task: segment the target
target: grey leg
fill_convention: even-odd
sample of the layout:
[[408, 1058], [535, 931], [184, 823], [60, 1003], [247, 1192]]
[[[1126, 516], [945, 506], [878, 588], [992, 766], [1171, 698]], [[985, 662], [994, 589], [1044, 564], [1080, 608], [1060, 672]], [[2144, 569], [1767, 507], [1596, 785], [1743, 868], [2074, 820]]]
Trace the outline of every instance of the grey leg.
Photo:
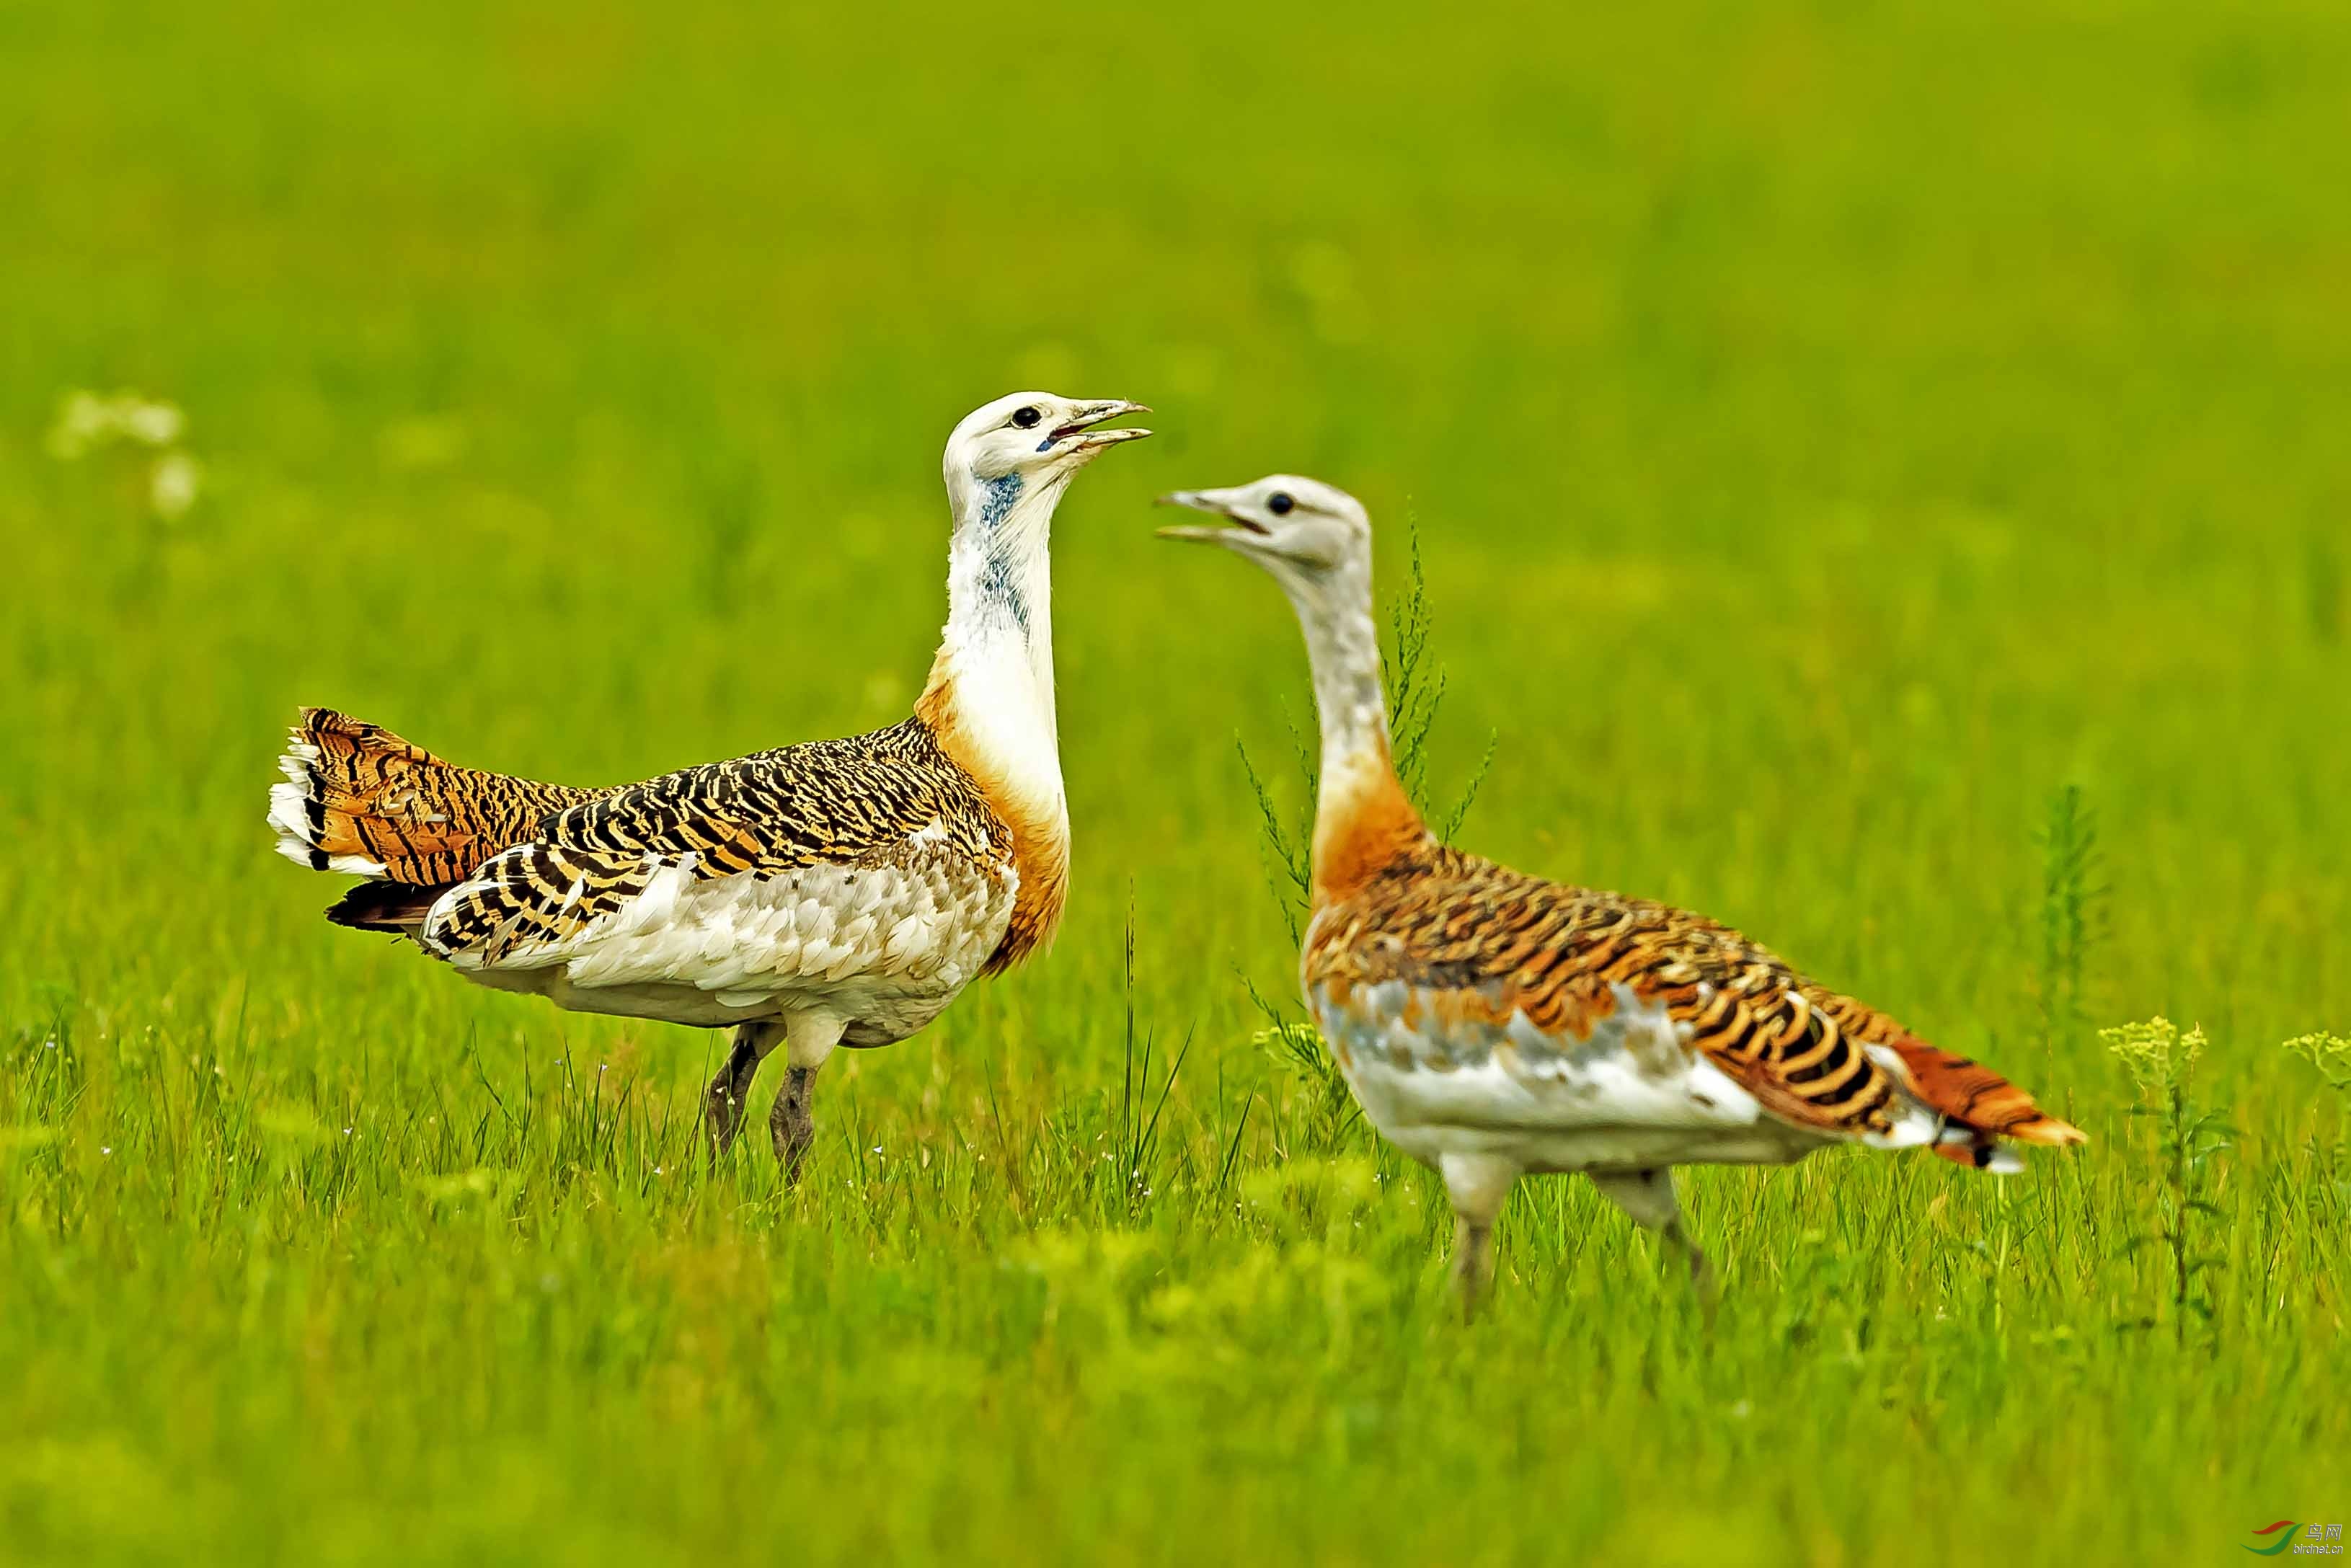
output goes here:
[[1710, 1317], [1719, 1291], [1710, 1262], [1690, 1236], [1678, 1206], [1669, 1169], [1661, 1167], [1639, 1171], [1590, 1173], [1594, 1185], [1637, 1223], [1659, 1234], [1663, 1240], [1684, 1257], [1693, 1285]]
[[788, 1069], [785, 1083], [774, 1101], [770, 1117], [771, 1135], [778, 1160], [783, 1164], [789, 1183], [796, 1185], [808, 1150], [813, 1142], [812, 1095], [816, 1069], [794, 1066]]
[[1473, 1318], [1492, 1270], [1491, 1228], [1508, 1193], [1520, 1172], [1516, 1163], [1490, 1155], [1446, 1155], [1438, 1163], [1457, 1220], [1452, 1273], [1465, 1322]]
[[731, 1052], [705, 1090], [705, 1127], [715, 1153], [723, 1154], [731, 1147], [741, 1124], [754, 1078], [763, 1059], [783, 1041], [786, 1029], [779, 1020], [748, 1022], [737, 1029]]
[[789, 1070], [770, 1112], [770, 1130], [775, 1149], [789, 1184], [797, 1184], [806, 1155], [813, 1141], [812, 1098], [814, 1082], [824, 1062], [840, 1041], [846, 1021], [821, 1014], [806, 1014], [790, 1020], [789, 1035]]
[[1491, 1246], [1491, 1221], [1480, 1221], [1457, 1212], [1451, 1274], [1464, 1322], [1471, 1322], [1491, 1280], [1493, 1262]]

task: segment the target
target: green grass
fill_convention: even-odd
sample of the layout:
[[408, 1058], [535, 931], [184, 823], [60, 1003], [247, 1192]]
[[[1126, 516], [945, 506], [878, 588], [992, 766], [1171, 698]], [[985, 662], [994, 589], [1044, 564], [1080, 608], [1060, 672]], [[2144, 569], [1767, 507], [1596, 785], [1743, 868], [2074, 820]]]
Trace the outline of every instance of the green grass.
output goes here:
[[[1034, 1561], [2226, 1563], [2254, 1524], [2351, 1515], [2344, 1100], [2278, 1041], [2351, 1022], [2344, 739], [2351, 270], [2351, 24], [2329, 4], [1687, 6], [1640, 15], [1229, 5], [748, 16], [750, 8], [30, 4], [0, 23], [0, 1525], [9, 1561]], [[1452, 1320], [1434, 1185], [1320, 1113], [1317, 1086], [1262, 1044], [1242, 978], [1284, 995], [1293, 964], [1233, 741], [1277, 760], [1308, 700], [1295, 629], [1264, 581], [1150, 540], [1149, 495], [1283, 467], [1343, 482], [1373, 506], [1392, 589], [1416, 518], [1448, 686], [1430, 786], [1447, 800], [1499, 737], [1466, 839], [1519, 865], [1700, 907], [2048, 1094], [2096, 1140], [2004, 1185], [1921, 1157], [1689, 1174], [1685, 1200], [1727, 1286], [1709, 1333], [1669, 1261], [1577, 1183], [1524, 1183], [1504, 1219], [1492, 1313], [1467, 1333]], [[913, 695], [942, 612], [938, 443], [969, 406], [1031, 384], [1155, 402], [1159, 439], [1111, 455], [1073, 490], [1056, 538], [1061, 716], [1078, 862], [1059, 949], [896, 1049], [835, 1059], [809, 1181], [781, 1193], [761, 1138], [713, 1176], [693, 1158], [692, 1115], [716, 1040], [499, 998], [317, 917], [333, 890], [269, 854], [262, 792], [293, 706], [333, 703], [472, 764], [602, 781], [894, 718]], [[2238, 1130], [2202, 1175], [2210, 1322], [2175, 1324], [2159, 1135], [2095, 1027], [2163, 1013], [2208, 1031], [2196, 1093]], [[170, 524], [145, 505], [145, 454], [52, 458], [43, 438], [66, 392], [133, 387], [183, 406], [204, 493]], [[2066, 784], [2096, 816], [2098, 919], [2052, 945], [2042, 831]], [[1186, 1042], [1138, 1186], [1122, 1167]]]

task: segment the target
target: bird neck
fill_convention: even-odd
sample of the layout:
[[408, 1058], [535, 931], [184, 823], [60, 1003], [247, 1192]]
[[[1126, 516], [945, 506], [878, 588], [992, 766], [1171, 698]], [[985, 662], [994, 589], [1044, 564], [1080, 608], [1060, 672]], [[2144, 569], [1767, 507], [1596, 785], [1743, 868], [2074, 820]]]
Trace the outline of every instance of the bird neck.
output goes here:
[[1373, 611], [1369, 559], [1349, 559], [1315, 582], [1284, 580], [1305, 631], [1321, 729], [1321, 759], [1312, 852], [1312, 898], [1317, 907], [1349, 895], [1426, 837], [1425, 826], [1402, 788], [1394, 770]]
[[1049, 543], [1052, 515], [1068, 480], [1065, 476], [1031, 482], [1013, 474], [992, 481], [972, 479], [950, 488], [956, 519], [950, 548], [947, 624], [916, 712], [927, 722], [950, 757], [975, 778], [1016, 833], [1067, 840], [1066, 811], [1059, 758], [1052, 651]]

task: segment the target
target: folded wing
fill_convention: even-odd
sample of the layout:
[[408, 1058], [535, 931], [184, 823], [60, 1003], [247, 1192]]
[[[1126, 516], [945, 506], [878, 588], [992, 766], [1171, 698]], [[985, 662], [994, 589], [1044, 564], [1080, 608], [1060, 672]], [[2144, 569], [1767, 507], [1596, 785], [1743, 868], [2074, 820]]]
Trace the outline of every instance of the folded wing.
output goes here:
[[2054, 1145], [2085, 1141], [2079, 1130], [2041, 1110], [2025, 1091], [1980, 1065], [1921, 1041], [1886, 1016], [1803, 978], [1775, 955], [1725, 925], [1661, 904], [1554, 883], [1449, 850], [1433, 849], [1414, 874], [1387, 875], [1318, 921], [1306, 954], [1310, 984], [1349, 986], [1395, 979], [1473, 999], [1503, 1020], [1515, 1014], [1543, 1033], [1583, 1040], [1618, 1008], [1619, 988], [1661, 1008], [1683, 1030], [1688, 1044], [1749, 1092], [1770, 1116], [1809, 1132], [1889, 1146], [1927, 1144], [1960, 1163], [2007, 1169], [2015, 1156], [1998, 1155], [2001, 1138]]

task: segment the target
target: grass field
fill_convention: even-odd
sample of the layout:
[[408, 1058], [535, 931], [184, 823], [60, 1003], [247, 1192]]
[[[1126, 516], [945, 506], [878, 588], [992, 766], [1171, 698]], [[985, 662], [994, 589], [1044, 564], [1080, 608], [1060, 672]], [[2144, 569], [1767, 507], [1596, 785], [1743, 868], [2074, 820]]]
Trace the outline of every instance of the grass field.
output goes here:
[[[2347, 1100], [2280, 1041], [2351, 1022], [2346, 751], [2351, 427], [2351, 19], [2328, 4], [1671, 6], [1646, 15], [1231, 5], [930, 12], [472, 5], [28, 4], [0, 25], [0, 1559], [37, 1562], [862, 1561], [1815, 1563], [2229, 1563], [2262, 1523], [2351, 1518]], [[1330, 477], [1372, 505], [1392, 589], [1416, 522], [1448, 689], [1433, 738], [1440, 800], [1496, 745], [1466, 841], [1531, 870], [1687, 903], [2042, 1091], [2095, 1141], [2004, 1184], [1917, 1156], [1687, 1175], [1684, 1197], [1727, 1285], [1709, 1332], [1670, 1264], [1581, 1183], [1525, 1183], [1505, 1218], [1491, 1313], [1455, 1322], [1438, 1189], [1327, 1112], [1320, 1082], [1268, 1045], [1244, 981], [1286, 997], [1293, 961], [1235, 737], [1297, 804], [1285, 723], [1308, 715], [1296, 629], [1254, 573], [1152, 541], [1151, 495], [1284, 467]], [[1159, 439], [1111, 455], [1075, 486], [1056, 532], [1061, 727], [1078, 863], [1059, 948], [903, 1045], [828, 1069], [810, 1179], [784, 1192], [762, 1137], [705, 1171], [692, 1122], [717, 1039], [498, 997], [318, 917], [334, 888], [272, 857], [261, 814], [282, 729], [298, 702], [340, 706], [471, 764], [594, 783], [896, 718], [918, 686], [943, 609], [938, 444], [967, 408], [1028, 385], [1153, 402]], [[2235, 1132], [2183, 1169], [2097, 1028], [2161, 1013], [2210, 1037], [2187, 1094]], [[155, 506], [153, 447], [51, 450], [60, 402], [78, 388], [169, 400], [198, 485]], [[2045, 829], [2069, 784], [2095, 818], [2095, 862], [2049, 897]]]

